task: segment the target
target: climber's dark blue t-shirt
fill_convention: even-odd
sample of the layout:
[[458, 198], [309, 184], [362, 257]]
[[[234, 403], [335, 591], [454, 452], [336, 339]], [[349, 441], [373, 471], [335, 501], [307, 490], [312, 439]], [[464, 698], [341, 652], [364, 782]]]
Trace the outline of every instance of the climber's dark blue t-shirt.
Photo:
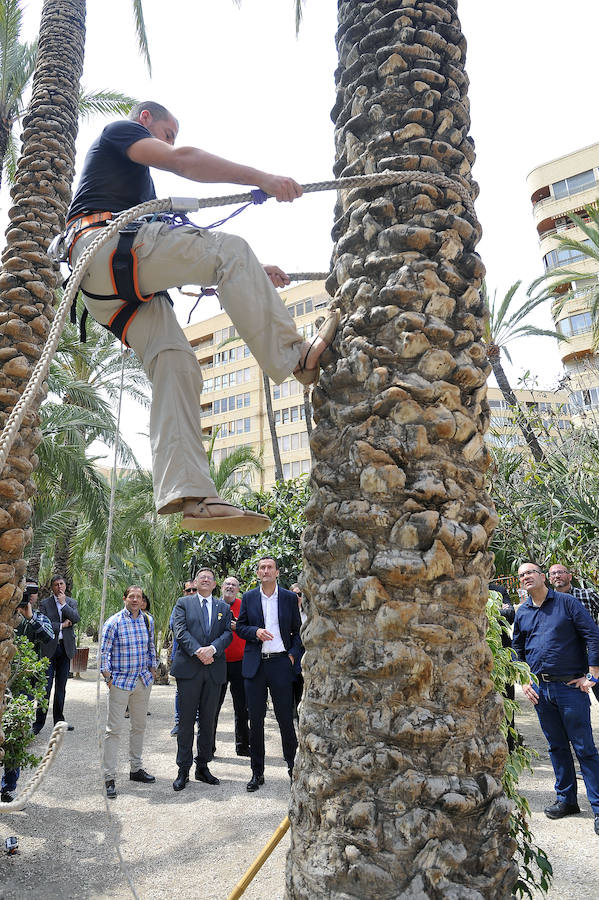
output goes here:
[[76, 216], [97, 211], [108, 211], [117, 213], [156, 197], [153, 181], [148, 167], [134, 162], [129, 159], [126, 152], [131, 145], [142, 139], [151, 138], [151, 133], [142, 125], [133, 121], [124, 120], [110, 123], [91, 146], [87, 154], [80, 180], [67, 216], [67, 221]]

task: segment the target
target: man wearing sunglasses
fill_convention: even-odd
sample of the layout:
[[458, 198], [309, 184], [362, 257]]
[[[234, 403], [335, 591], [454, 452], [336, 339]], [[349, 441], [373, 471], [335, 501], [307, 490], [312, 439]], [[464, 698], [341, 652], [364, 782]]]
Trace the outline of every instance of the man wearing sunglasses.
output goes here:
[[530, 683], [523, 686], [523, 693], [534, 704], [541, 727], [549, 745], [549, 752], [555, 775], [556, 802], [544, 809], [547, 818], [558, 819], [581, 812], [577, 800], [577, 780], [570, 744], [576, 753], [594, 817], [594, 830], [599, 836], [599, 754], [594, 744], [591, 727], [589, 690], [599, 681], [599, 628], [579, 601], [572, 596], [547, 588], [542, 570], [535, 562], [526, 561], [518, 569], [519, 580], [529, 597], [516, 610], [512, 645], [519, 659], [526, 662], [538, 680], [538, 686]]

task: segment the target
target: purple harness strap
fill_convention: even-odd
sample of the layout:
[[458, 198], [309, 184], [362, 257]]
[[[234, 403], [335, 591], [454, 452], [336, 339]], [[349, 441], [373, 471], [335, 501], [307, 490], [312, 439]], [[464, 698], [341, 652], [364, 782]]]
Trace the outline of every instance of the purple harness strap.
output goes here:
[[[176, 213], [169, 217], [171, 220], [170, 228], [173, 229], [185, 225], [189, 225], [196, 228], [201, 228], [210, 229], [222, 226], [226, 222], [239, 214], [252, 205], [259, 205], [265, 202], [271, 196], [260, 189], [251, 189], [252, 201], [248, 202], [237, 209], [228, 216], [212, 223], [206, 226], [199, 226], [191, 221], [185, 214]], [[203, 288], [191, 310], [188, 317], [187, 324], [189, 324], [193, 313], [199, 302], [203, 296], [218, 296], [218, 291], [214, 288]]]

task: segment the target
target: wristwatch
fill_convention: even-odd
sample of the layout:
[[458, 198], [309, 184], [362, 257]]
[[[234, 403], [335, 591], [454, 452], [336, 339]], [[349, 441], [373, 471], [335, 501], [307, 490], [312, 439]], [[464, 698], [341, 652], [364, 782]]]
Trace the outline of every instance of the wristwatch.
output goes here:
[[586, 678], [590, 681], [591, 681], [595, 684], [599, 684], [599, 678], [593, 676], [590, 672], [586, 674]]

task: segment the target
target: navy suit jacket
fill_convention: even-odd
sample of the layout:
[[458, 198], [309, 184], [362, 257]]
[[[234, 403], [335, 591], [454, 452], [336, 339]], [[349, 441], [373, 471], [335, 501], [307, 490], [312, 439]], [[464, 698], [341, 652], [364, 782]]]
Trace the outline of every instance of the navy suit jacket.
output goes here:
[[[42, 645], [41, 651], [44, 656], [51, 659], [58, 648], [58, 639], [61, 621], [57, 608], [54, 593], [40, 601], [39, 610], [50, 619], [54, 632], [54, 639]], [[67, 658], [72, 659], [76, 651], [76, 640], [73, 626], [68, 626], [63, 629], [63, 647]], [[67, 596], [62, 612], [62, 620], [69, 619], [73, 624], [77, 624], [80, 620], [77, 603], [74, 599]]]
[[[260, 666], [263, 642], [256, 638], [257, 629], [265, 627], [260, 588], [256, 588], [243, 594], [236, 632], [239, 637], [246, 641], [242, 665], [242, 675], [246, 678], [254, 677]], [[285, 650], [297, 660], [302, 648], [300, 637], [301, 618], [296, 594], [278, 586], [278, 609], [279, 627]]]
[[[232, 640], [231, 619], [231, 609], [229, 604], [213, 597], [212, 616], [209, 635], [204, 632], [200, 614], [201, 607], [197, 593], [180, 597], [172, 613], [173, 629], [177, 642], [177, 648], [171, 666], [171, 674], [178, 679], [192, 678], [200, 668], [205, 668], [215, 684], [224, 684], [226, 680], [226, 668], [225, 649]], [[196, 650], [201, 647], [212, 645], [217, 649], [212, 663], [205, 665], [195, 655]]]

